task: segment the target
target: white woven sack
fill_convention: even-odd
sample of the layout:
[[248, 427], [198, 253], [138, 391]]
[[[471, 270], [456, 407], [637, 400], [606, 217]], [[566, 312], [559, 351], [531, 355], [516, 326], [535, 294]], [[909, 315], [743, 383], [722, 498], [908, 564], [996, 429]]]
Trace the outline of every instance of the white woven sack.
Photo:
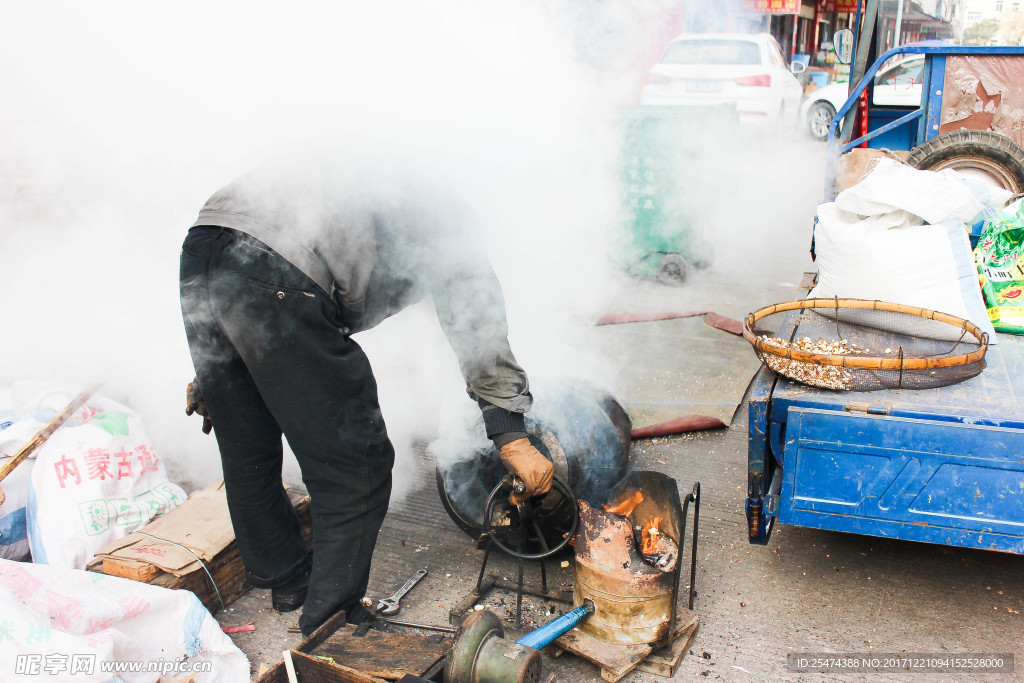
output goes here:
[[120, 681], [127, 683], [156, 683], [164, 674], [180, 681], [194, 674], [196, 683], [236, 683], [249, 680], [249, 662], [191, 591], [168, 589], [97, 573], [0, 559], [0, 671], [0, 679], [16, 683], [38, 683], [42, 681], [85, 683]]

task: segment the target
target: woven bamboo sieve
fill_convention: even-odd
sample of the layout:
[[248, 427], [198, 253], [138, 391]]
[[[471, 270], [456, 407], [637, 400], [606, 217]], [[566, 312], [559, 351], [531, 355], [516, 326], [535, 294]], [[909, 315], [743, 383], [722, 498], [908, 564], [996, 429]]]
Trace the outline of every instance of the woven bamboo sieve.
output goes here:
[[823, 388], [865, 391], [889, 388], [925, 389], [955, 383], [977, 375], [984, 369], [989, 337], [974, 323], [946, 313], [895, 303], [857, 299], [819, 298], [780, 303], [762, 308], [748, 315], [742, 332], [762, 362], [777, 373], [802, 383]]

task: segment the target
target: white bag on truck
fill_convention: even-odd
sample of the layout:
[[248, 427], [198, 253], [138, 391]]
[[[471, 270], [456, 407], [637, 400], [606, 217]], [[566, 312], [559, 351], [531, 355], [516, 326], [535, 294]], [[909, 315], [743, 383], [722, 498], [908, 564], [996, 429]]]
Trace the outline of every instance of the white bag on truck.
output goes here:
[[[103, 396], [94, 396], [42, 445], [36, 451], [27, 504], [27, 532], [34, 562], [83, 569], [98, 548], [143, 526], [154, 517], [167, 512], [185, 501], [188, 497], [182, 489], [169, 481], [155, 448], [148, 438], [139, 416], [128, 408]], [[44, 407], [59, 409], [75, 396], [76, 390], [41, 389], [27, 384], [11, 386], [16, 406], [21, 396], [22, 410], [38, 410]], [[40, 421], [36, 430], [46, 424]]]
[[983, 301], [965, 222], [973, 220], [1010, 196], [1005, 190], [972, 184], [954, 171], [921, 171], [884, 158], [861, 183], [840, 193], [835, 202], [819, 205], [814, 234], [814, 248], [819, 269], [818, 283], [809, 296], [813, 298], [852, 298], [885, 301], [935, 310], [969, 320], [989, 334], [989, 344], [997, 341]]
[[250, 680], [248, 659], [221, 630], [218, 623], [192, 592], [165, 588], [91, 572], [0, 560], [0, 680], [18, 683], [37, 683], [41, 681], [155, 683], [163, 675], [185, 680], [194, 673], [196, 683], [233, 683]]
[[953, 220], [970, 225], [991, 215], [991, 211], [1001, 208], [1014, 194], [998, 187], [973, 182], [966, 176], [952, 169], [937, 171], [920, 170], [892, 159], [879, 159], [875, 166], [858, 184], [843, 191], [835, 199], [838, 209], [862, 216], [879, 216], [898, 211], [905, 211], [931, 224], [938, 224]]

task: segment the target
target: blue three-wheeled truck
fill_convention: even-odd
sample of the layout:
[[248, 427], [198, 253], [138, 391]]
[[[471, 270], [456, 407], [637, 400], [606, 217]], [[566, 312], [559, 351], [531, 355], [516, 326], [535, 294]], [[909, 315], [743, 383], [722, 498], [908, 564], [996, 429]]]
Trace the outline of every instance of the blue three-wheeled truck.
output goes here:
[[[1024, 554], [1024, 337], [999, 333], [998, 344], [988, 346], [985, 370], [971, 379], [944, 387], [918, 390], [891, 389], [863, 392], [820, 389], [788, 380], [763, 367], [753, 382], [749, 403], [748, 486], [746, 509], [750, 543], [766, 544], [776, 523]], [[1016, 81], [1017, 93], [1007, 91], [1005, 74], [1024, 73], [1024, 48], [977, 48], [932, 44], [909, 45], [887, 51], [871, 62], [872, 42], [870, 35], [857, 45], [850, 97], [834, 118], [829, 136], [831, 158], [862, 147], [909, 152], [914, 166], [929, 169], [955, 168], [1018, 192], [1024, 188], [1024, 163], [1019, 140], [1024, 123], [999, 131], [999, 113], [1022, 96], [1024, 77]], [[916, 107], [874, 107], [871, 102], [873, 79], [880, 66], [902, 55], [923, 55], [925, 62], [921, 103]], [[978, 78], [977, 102], [951, 101], [950, 93], [969, 71]], [[793, 338], [801, 336], [798, 310], [782, 329]], [[834, 164], [830, 164], [825, 200], [830, 201], [836, 193]], [[1001, 90], [985, 85], [1000, 74], [1005, 78]], [[864, 21], [872, 21], [870, 1]]]

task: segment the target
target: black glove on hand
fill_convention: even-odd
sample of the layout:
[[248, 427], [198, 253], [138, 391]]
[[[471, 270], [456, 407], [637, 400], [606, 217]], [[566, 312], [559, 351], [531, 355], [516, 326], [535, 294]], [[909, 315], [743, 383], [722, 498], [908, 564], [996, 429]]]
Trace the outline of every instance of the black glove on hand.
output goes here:
[[186, 392], [186, 415], [190, 416], [194, 413], [198, 414], [203, 417], [203, 421], [202, 430], [204, 434], [209, 434], [212, 429], [212, 422], [210, 418], [196, 377], [188, 384]]

